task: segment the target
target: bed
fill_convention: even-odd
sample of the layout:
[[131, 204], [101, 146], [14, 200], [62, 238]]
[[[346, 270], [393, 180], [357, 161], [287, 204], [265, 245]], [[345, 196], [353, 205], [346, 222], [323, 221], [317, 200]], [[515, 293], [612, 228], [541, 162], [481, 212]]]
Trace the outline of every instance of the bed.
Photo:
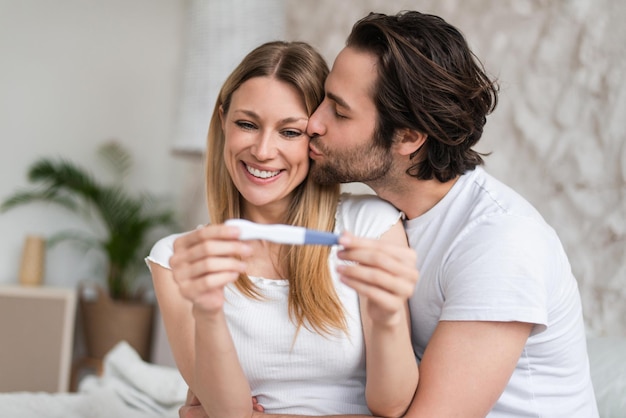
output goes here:
[[57, 418], [109, 418], [114, 417], [137, 418], [178, 418], [178, 409], [184, 402], [187, 390], [186, 384], [176, 369], [145, 362], [129, 344], [121, 342], [108, 353], [104, 360], [102, 376], [88, 375], [82, 379], [76, 393], [19, 392], [0, 394], [0, 416], [16, 418], [46, 417]]
[[[121, 342], [105, 356], [103, 376], [88, 376], [82, 379], [77, 393], [59, 393], [55, 394], [22, 392], [0, 394], [0, 416], [16, 418], [46, 417], [57, 418], [107, 418], [114, 417], [137, 418], [178, 418], [178, 407], [185, 401], [187, 386], [176, 369], [144, 362], [129, 344]], [[598, 337], [588, 339], [591, 373], [601, 418], [626, 418], [626, 337]]]

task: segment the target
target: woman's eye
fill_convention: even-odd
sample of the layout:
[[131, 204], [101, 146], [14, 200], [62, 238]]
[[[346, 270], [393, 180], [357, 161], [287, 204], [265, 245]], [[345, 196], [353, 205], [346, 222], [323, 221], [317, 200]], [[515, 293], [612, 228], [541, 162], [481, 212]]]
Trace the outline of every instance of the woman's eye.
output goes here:
[[256, 128], [256, 127], [253, 123], [245, 121], [236, 121], [235, 124], [239, 127], [246, 130], [252, 130]]
[[282, 135], [288, 138], [296, 138], [302, 135], [302, 132], [298, 130], [285, 130], [281, 132]]

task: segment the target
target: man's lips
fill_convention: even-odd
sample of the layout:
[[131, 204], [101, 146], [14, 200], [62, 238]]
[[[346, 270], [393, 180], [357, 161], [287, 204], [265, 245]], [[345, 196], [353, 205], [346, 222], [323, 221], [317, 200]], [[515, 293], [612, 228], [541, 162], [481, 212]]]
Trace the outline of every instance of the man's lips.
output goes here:
[[318, 151], [315, 147], [310, 144], [309, 147], [309, 156], [312, 158], [318, 157], [323, 155], [322, 153]]

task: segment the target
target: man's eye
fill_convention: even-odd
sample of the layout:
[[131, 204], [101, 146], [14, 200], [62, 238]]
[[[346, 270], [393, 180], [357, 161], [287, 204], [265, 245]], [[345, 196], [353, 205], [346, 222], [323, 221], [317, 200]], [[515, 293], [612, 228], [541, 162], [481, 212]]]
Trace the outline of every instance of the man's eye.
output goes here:
[[256, 126], [250, 122], [244, 121], [236, 121], [235, 124], [239, 127], [246, 130], [252, 130], [256, 128]]
[[334, 106], [333, 109], [335, 117], [336, 117], [340, 119], [345, 119], [348, 117], [344, 115], [337, 110], [337, 106]]

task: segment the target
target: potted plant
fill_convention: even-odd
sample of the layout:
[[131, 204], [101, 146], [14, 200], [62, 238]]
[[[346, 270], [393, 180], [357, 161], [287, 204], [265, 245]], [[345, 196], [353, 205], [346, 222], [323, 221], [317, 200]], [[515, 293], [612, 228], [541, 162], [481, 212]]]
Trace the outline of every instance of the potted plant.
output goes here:
[[[144, 359], [148, 359], [152, 328], [153, 304], [142, 300], [141, 293], [135, 284], [137, 276], [133, 270], [143, 259], [152, 242], [148, 242], [149, 234], [159, 227], [175, 227], [174, 214], [172, 210], [162, 208], [157, 199], [147, 193], [132, 193], [124, 187], [124, 180], [132, 165], [131, 155], [118, 142], [107, 142], [99, 148], [98, 153], [112, 170], [116, 178], [111, 184], [101, 183], [85, 169], [67, 160], [43, 158], [33, 163], [28, 170], [28, 180], [36, 186], [30, 189], [18, 191], [4, 200], [0, 208], [1, 212], [35, 201], [47, 202], [59, 205], [84, 217], [92, 224], [94, 230], [91, 235], [75, 231], [62, 231], [47, 239], [49, 248], [62, 241], [71, 240], [102, 251], [107, 259], [106, 289], [99, 288], [97, 300], [86, 300], [81, 293], [80, 303], [88, 355], [100, 359], [121, 339], [127, 340]], [[133, 323], [144, 330], [124, 329]], [[105, 230], [102, 238], [96, 234], [98, 228]]]

